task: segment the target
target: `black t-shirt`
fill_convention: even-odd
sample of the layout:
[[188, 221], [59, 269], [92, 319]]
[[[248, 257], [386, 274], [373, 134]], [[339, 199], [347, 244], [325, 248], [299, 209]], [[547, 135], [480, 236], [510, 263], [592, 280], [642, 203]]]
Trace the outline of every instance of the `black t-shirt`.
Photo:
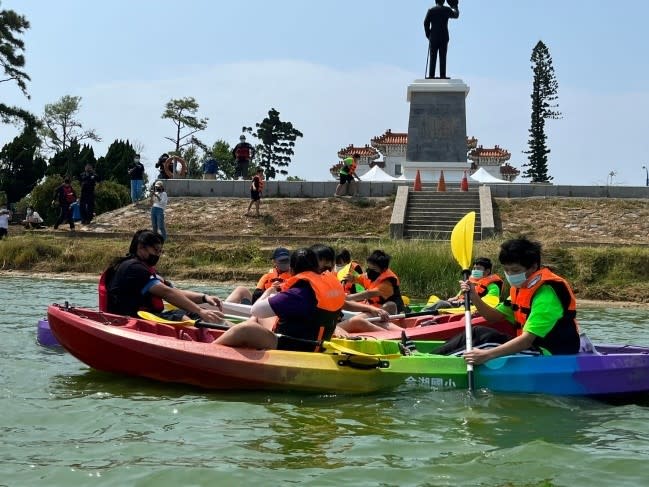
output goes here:
[[81, 187], [81, 191], [82, 195], [89, 195], [94, 194], [94, 192], [97, 180], [97, 175], [93, 172], [83, 172], [80, 177]]
[[162, 282], [160, 278], [154, 271], [137, 258], [130, 258], [119, 264], [114, 275], [107, 284], [108, 298], [108, 312], [117, 314], [137, 317], [138, 310], [162, 311], [162, 300], [149, 293], [150, 288], [154, 285]]
[[130, 179], [133, 180], [142, 180], [143, 178], [145, 168], [141, 162], [137, 162], [139, 163], [134, 163], [134, 165], [129, 171]]

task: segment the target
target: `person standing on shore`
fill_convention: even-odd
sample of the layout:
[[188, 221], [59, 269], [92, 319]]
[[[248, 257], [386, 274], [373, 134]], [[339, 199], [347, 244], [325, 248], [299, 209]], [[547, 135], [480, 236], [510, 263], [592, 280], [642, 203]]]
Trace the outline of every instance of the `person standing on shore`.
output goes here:
[[53, 227], [55, 231], [63, 221], [67, 221], [71, 231], [75, 231], [75, 227], [71, 205], [78, 200], [76, 193], [71, 185], [70, 177], [66, 176], [63, 183], [55, 189], [53, 197], [52, 206], [54, 206], [58, 201], [59, 209], [59, 216]]
[[134, 158], [133, 165], [128, 169], [128, 173], [130, 177], [131, 183], [131, 199], [134, 204], [141, 199], [142, 195], [144, 173], [145, 169], [143, 165], [140, 161], [140, 155], [136, 154]]
[[263, 172], [263, 168], [259, 167], [256, 172], [255, 176], [253, 178], [250, 190], [251, 200], [245, 216], [250, 216], [250, 211], [254, 203], [256, 210], [255, 216], [259, 217], [260, 215], [259, 208], [260, 210], [260, 205], [261, 195], [264, 187]]
[[0, 241], [8, 236], [9, 222], [11, 216], [11, 212], [6, 208], [2, 208], [0, 211]]
[[235, 163], [236, 165], [234, 178], [235, 180], [240, 178], [244, 180], [248, 178], [249, 165], [255, 154], [255, 150], [253, 146], [246, 142], [246, 137], [243, 135], [240, 136], [240, 142], [233, 148], [232, 153], [235, 159]]
[[165, 224], [165, 212], [168, 201], [168, 196], [161, 181], [157, 181], [154, 186], [152, 195], [151, 196], [152, 205], [151, 212], [151, 218], [153, 233], [159, 233], [162, 237], [163, 241], [166, 241], [167, 235]]
[[97, 176], [91, 164], [86, 164], [84, 172], [80, 175], [81, 191], [80, 203], [81, 223], [84, 224], [89, 224], [92, 220], [94, 216], [95, 187], [97, 182]]
[[351, 196], [357, 196], [357, 189], [354, 182], [354, 178], [358, 181], [360, 181], [360, 177], [356, 174], [356, 170], [360, 161], [360, 154], [356, 153], [351, 157], [345, 158], [343, 161], [343, 165], [339, 172], [340, 179], [335, 191], [334, 197], [338, 197], [343, 196], [340, 191], [344, 189], [344, 194], [349, 195], [351, 189]]

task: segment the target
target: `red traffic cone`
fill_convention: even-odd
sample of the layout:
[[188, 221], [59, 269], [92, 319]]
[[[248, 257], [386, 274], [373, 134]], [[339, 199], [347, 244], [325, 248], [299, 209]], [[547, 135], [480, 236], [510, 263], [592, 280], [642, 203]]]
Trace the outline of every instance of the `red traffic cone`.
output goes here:
[[414, 182], [413, 189], [415, 191], [421, 191], [422, 189], [421, 179], [419, 170], [417, 170], [416, 177]]
[[461, 191], [468, 191], [469, 189], [467, 174], [467, 172], [465, 169], [463, 177], [461, 181], [460, 188]]
[[437, 189], [438, 192], [445, 192], [446, 190], [446, 184], [445, 182], [443, 170], [440, 173], [440, 177], [438, 182]]

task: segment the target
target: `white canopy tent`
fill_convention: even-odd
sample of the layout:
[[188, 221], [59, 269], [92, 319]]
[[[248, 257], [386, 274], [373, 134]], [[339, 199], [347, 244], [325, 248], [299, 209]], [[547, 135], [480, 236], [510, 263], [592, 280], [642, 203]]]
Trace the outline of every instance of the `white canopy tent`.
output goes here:
[[359, 177], [363, 181], [388, 182], [392, 182], [394, 178], [381, 169], [378, 165], [373, 166], [370, 170], [366, 173]]
[[483, 168], [481, 167], [473, 174], [469, 177], [473, 180], [482, 183], [511, 183], [508, 181], [497, 178], [493, 176]]

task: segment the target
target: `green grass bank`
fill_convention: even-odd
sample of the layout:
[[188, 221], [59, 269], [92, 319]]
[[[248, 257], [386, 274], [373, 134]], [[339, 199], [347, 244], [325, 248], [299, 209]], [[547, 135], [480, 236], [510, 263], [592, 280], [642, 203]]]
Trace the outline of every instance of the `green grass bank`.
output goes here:
[[[565, 247], [560, 244], [545, 244], [544, 249], [544, 262], [572, 283], [579, 299], [649, 303], [649, 283], [643, 277], [649, 275], [649, 248], [645, 246], [577, 246]], [[69, 273], [100, 274], [113, 258], [124, 255], [130, 241], [120, 238], [76, 238], [47, 234], [23, 234], [0, 241], [0, 270], [29, 272], [37, 275], [43, 273]], [[187, 239], [171, 241], [165, 245], [165, 253], [158, 266], [161, 273], [169, 278], [219, 282], [231, 281], [245, 283], [256, 281], [269, 267], [269, 259], [273, 246], [256, 240], [221, 242]], [[381, 248], [392, 256], [392, 267], [401, 278], [403, 293], [415, 298], [424, 298], [432, 294], [445, 297], [456, 293], [460, 270], [452, 256], [449, 242], [409, 241], [394, 241], [366, 242], [340, 240], [328, 241], [321, 241], [337, 249], [348, 248], [354, 257], [362, 262], [375, 248]], [[475, 243], [473, 256], [488, 256], [496, 263], [501, 238]], [[496, 264], [495, 271], [502, 274], [502, 269]]]

